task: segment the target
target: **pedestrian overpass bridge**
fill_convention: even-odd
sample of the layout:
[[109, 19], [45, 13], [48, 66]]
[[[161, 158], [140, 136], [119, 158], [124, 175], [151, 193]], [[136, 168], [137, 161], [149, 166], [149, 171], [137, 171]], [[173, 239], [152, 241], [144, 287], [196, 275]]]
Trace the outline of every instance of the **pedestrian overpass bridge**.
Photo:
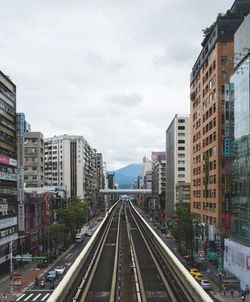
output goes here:
[[99, 192], [100, 195], [138, 195], [151, 196], [152, 194], [152, 190], [150, 189], [101, 189]]

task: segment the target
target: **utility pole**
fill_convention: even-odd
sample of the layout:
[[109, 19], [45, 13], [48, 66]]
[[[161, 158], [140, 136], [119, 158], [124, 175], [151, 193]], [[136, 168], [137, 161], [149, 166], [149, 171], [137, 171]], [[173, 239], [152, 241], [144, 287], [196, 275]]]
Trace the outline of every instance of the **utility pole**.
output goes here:
[[9, 245], [10, 253], [10, 286], [11, 284], [10, 289], [11, 295], [13, 295], [13, 260], [12, 245], [13, 241], [12, 243], [12, 238], [11, 236], [10, 247]]

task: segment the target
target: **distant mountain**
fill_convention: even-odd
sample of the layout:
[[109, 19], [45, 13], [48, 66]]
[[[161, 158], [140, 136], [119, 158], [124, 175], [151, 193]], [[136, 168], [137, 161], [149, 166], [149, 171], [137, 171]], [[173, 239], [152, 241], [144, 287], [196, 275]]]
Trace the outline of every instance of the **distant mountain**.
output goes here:
[[142, 164], [131, 164], [115, 171], [115, 183], [119, 184], [119, 188], [124, 189], [130, 188], [132, 183], [137, 177], [142, 175]]

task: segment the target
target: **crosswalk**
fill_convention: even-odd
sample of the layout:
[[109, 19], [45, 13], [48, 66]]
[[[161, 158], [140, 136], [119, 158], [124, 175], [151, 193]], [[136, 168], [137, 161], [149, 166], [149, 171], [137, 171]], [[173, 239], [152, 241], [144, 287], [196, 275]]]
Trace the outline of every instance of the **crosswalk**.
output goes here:
[[42, 301], [43, 302], [47, 300], [51, 294], [53, 292], [46, 292], [46, 291], [38, 293], [40, 292], [37, 291], [35, 292], [27, 292], [23, 293], [15, 299], [15, 302], [20, 302], [27, 301], [29, 302], [34, 301], [38, 302]]

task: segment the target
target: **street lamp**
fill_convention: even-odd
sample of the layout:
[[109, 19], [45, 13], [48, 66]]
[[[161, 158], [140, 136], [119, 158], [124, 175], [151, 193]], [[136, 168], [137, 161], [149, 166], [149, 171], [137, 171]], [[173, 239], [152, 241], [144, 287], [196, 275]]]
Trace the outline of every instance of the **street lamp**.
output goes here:
[[50, 260], [50, 259], [49, 255], [50, 257], [50, 246], [49, 233], [49, 224], [48, 227], [48, 237], [47, 235], [48, 239], [47, 245], [48, 247], [47, 246], [47, 251], [48, 257], [47, 255], [48, 259], [48, 265]]

